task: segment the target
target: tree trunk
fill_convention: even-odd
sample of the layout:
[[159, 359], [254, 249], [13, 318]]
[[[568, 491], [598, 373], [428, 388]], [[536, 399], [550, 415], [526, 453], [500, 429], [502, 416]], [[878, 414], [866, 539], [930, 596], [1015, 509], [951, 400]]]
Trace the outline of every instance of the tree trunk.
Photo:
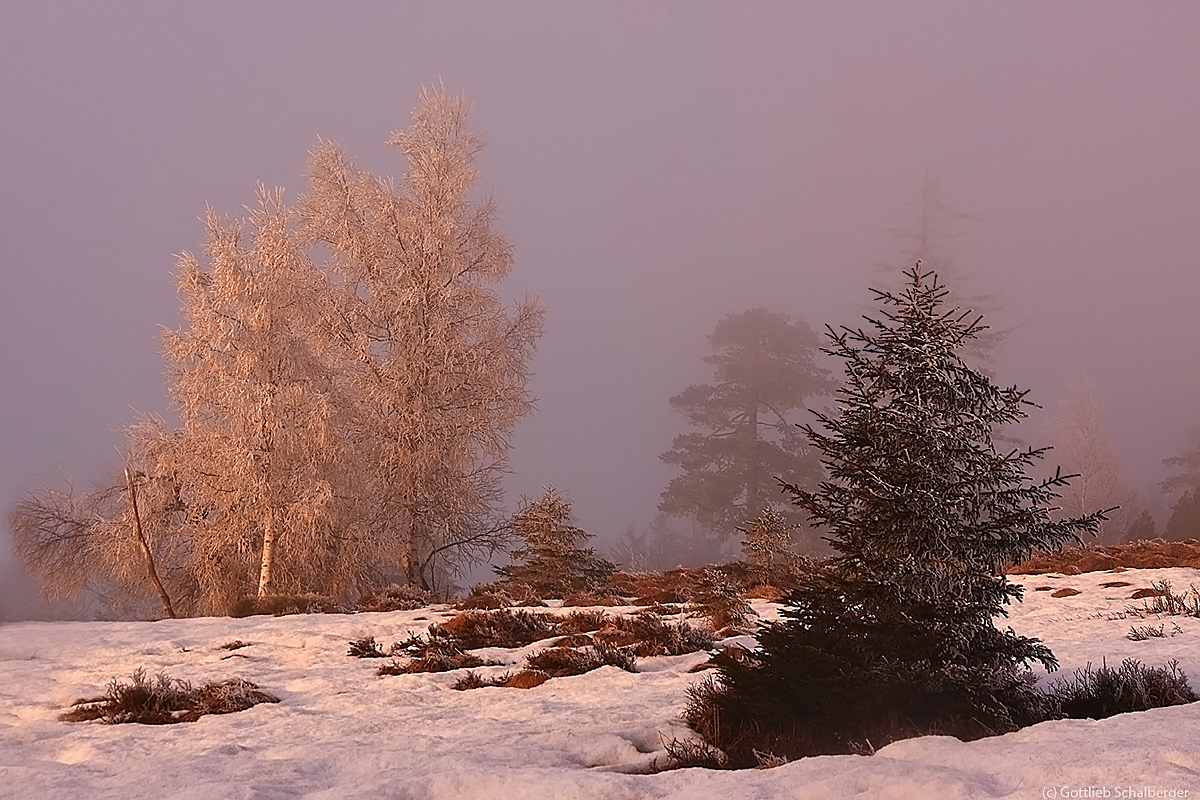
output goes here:
[[176, 618], [170, 599], [157, 574], [152, 554], [150, 550], [142, 528], [137, 501], [136, 490], [131, 469], [126, 466], [125, 473], [136, 535], [146, 568], [148, 577], [160, 600], [165, 614], [168, 618]]
[[275, 514], [271, 511], [266, 514], [263, 535], [263, 546], [260, 567], [260, 572], [257, 595], [261, 597], [267, 596], [271, 591], [273, 562], [275, 556], [276, 536]]
[[747, 522], [756, 518], [761, 513], [758, 465], [756, 455], [758, 439], [758, 408], [756, 404], [749, 409], [747, 426], [748, 432], [746, 445], [749, 456], [750, 471], [747, 477], [746, 494], [746, 511], [747, 519], [742, 522]]

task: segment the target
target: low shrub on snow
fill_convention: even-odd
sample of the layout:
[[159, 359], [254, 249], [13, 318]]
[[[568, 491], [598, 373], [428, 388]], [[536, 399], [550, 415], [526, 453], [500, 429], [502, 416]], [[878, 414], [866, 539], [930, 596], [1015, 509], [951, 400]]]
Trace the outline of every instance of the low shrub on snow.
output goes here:
[[599, 630], [612, 621], [613, 617], [602, 611], [574, 611], [555, 619], [557, 626], [561, 632], [572, 634], [588, 633]]
[[551, 677], [563, 677], [583, 674], [603, 666], [615, 666], [629, 672], [636, 672], [636, 658], [631, 649], [598, 644], [590, 647], [580, 648], [559, 647], [549, 648], [529, 656], [526, 661], [528, 668], [542, 671]]
[[563, 647], [552, 647], [531, 655], [526, 660], [526, 667], [515, 673], [506, 673], [493, 678], [485, 678], [470, 670], [451, 687], [457, 690], [467, 690], [487, 687], [532, 688], [541, 684], [554, 677], [564, 677], [583, 674], [604, 666], [615, 666], [630, 672], [636, 672], [636, 657], [626, 648], [617, 648], [600, 644], [581, 648]]
[[246, 596], [237, 601], [230, 610], [230, 616], [237, 618], [259, 615], [272, 615], [277, 616], [316, 613], [347, 613], [332, 597], [314, 594], [299, 594], [295, 595]]
[[[486, 662], [477, 656], [464, 651], [457, 641], [441, 633], [437, 626], [431, 626], [427, 636], [413, 636], [404, 642], [394, 644], [385, 655], [391, 656], [406, 655], [410, 658], [404, 662], [393, 661], [378, 668], [377, 675], [389, 675], [440, 672], [497, 664], [493, 662]], [[376, 644], [374, 652], [384, 655]]]
[[562, 603], [563, 607], [594, 607], [601, 606], [608, 607], [619, 606], [625, 603], [624, 599], [608, 591], [602, 590], [590, 589], [563, 594]]
[[380, 666], [377, 675], [391, 675], [444, 672], [467, 668], [494, 665], [472, 654], [459, 651], [432, 651], [424, 655], [402, 663], [394, 660], [388, 664]]
[[1052, 685], [1050, 693], [1065, 717], [1101, 719], [1123, 713], [1194, 702], [1198, 699], [1175, 661], [1169, 662], [1166, 667], [1146, 667], [1134, 659], [1126, 659], [1119, 668], [1110, 668], [1105, 664], [1094, 670], [1090, 664], [1085, 669], [1077, 669], [1072, 678], [1060, 678]]
[[278, 698], [260, 690], [255, 684], [236, 678], [194, 689], [188, 681], [171, 678], [161, 673], [151, 680], [142, 668], [132, 674], [130, 684], [114, 679], [108, 686], [104, 697], [77, 700], [71, 709], [60, 716], [65, 721], [79, 722], [99, 719], [110, 724], [128, 723], [159, 724], [191, 722], [207, 714], [223, 714], [245, 710], [261, 703], [278, 703]]
[[710, 649], [714, 642], [712, 631], [706, 627], [697, 627], [683, 621], [668, 623], [657, 615], [643, 612], [633, 617], [613, 617], [593, 635], [597, 641], [615, 646], [630, 647], [635, 655], [643, 657], [677, 655]]
[[373, 636], [367, 636], [350, 642], [350, 646], [348, 650], [347, 655], [351, 657], [362, 658], [382, 658], [388, 655], [376, 641]]
[[528, 584], [516, 581], [506, 581], [504, 582], [482, 583], [474, 585], [467, 597], [458, 602], [455, 607], [460, 610], [491, 610], [516, 606], [546, 606], [545, 602], [540, 598], [535, 590]]
[[452, 685], [452, 689], [462, 691], [487, 687], [499, 687], [525, 689], [532, 688], [539, 686], [549, 680], [550, 676], [544, 672], [534, 669], [524, 669], [514, 673], [506, 673], [495, 678], [484, 678], [470, 670], [461, 678]]
[[1139, 611], [1144, 614], [1200, 617], [1200, 589], [1193, 585], [1187, 593], [1175, 594], [1169, 581], [1165, 579], [1152, 583], [1152, 589], [1135, 591], [1131, 599], [1143, 599], [1143, 604]]
[[433, 593], [411, 585], [391, 584], [362, 596], [355, 605], [356, 610], [362, 612], [386, 612], [402, 610], [414, 610], [428, 605], [434, 601]]
[[558, 635], [559, 631], [554, 624], [543, 617], [524, 610], [499, 609], [494, 611], [471, 610], [461, 613], [441, 625], [430, 625], [430, 633], [454, 639], [462, 649], [473, 649], [483, 647], [515, 648]]

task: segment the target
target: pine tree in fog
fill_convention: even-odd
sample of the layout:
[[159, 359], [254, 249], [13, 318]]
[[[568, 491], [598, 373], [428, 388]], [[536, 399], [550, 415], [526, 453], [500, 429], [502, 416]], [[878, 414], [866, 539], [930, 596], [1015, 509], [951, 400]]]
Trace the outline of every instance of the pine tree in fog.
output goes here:
[[[880, 263], [877, 269], [886, 285], [910, 265], [920, 261], [926, 269], [937, 273], [952, 293], [955, 304], [994, 320], [999, 310], [998, 301], [994, 294], [971, 291], [969, 277], [960, 260], [961, 241], [980, 220], [977, 216], [954, 207], [946, 198], [941, 182], [933, 170], [927, 169], [909, 202], [910, 213], [903, 224], [885, 230], [899, 247], [899, 257], [896, 262]], [[996, 351], [1006, 340], [1009, 331], [990, 327], [979, 331], [964, 347], [963, 353], [969, 359], [988, 368], [995, 367]]]
[[713, 367], [713, 383], [690, 386], [669, 401], [672, 407], [685, 416], [693, 431], [677, 436], [661, 460], [682, 470], [662, 493], [659, 510], [674, 516], [689, 516], [724, 537], [732, 536], [738, 528], [771, 507], [787, 517], [790, 524], [800, 524], [804, 516], [791, 509], [777, 487], [776, 476], [789, 476], [795, 481], [815, 483], [821, 473], [817, 456], [796, 429], [796, 411], [803, 408], [807, 399], [833, 390], [826, 371], [818, 365], [819, 340], [807, 324], [761, 307], [721, 318], [708, 340], [713, 352], [703, 360]]
[[1164, 492], [1175, 495], [1170, 514], [1164, 533], [1165, 538], [1172, 540], [1200, 539], [1200, 429], [1193, 429], [1189, 434], [1189, 447], [1177, 455], [1166, 458], [1163, 462], [1173, 473], [1161, 482], [1160, 486]]

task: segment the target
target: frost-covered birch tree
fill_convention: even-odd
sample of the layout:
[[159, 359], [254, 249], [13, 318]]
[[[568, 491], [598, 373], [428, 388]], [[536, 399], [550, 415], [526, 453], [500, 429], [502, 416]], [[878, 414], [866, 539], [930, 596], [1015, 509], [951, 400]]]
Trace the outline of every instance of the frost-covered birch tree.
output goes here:
[[[259, 203], [244, 220], [226, 221], [209, 211], [204, 259], [182, 255], [176, 274], [185, 325], [164, 335], [167, 382], [181, 425], [176, 431], [154, 416], [130, 426], [127, 480], [90, 495], [46, 490], [17, 505], [10, 516], [21, 556], [53, 593], [73, 594], [100, 583], [158, 594], [165, 611], [222, 613], [244, 596], [315, 592], [344, 598], [403, 573], [411, 583], [428, 584], [431, 575], [492, 554], [508, 541], [509, 524], [498, 512], [511, 432], [533, 404], [526, 390], [529, 360], [542, 327], [542, 310], [533, 298], [506, 308], [493, 288], [512, 266], [511, 246], [493, 227], [495, 204], [473, 197], [481, 139], [466, 129], [466, 103], [440, 88], [423, 93], [410, 129], [391, 138], [410, 166], [400, 186], [353, 168], [332, 142], [321, 142], [312, 158], [309, 185], [297, 212], [284, 205], [282, 191], [260, 191]], [[329, 259], [315, 264], [314, 251]]]
[[333, 288], [322, 307], [323, 325], [339, 348], [355, 389], [355, 436], [366, 466], [369, 489], [360, 499], [359, 514], [385, 544], [391, 561], [411, 583], [425, 583], [435, 562], [453, 567], [494, 552], [502, 544], [505, 523], [496, 513], [512, 430], [533, 405], [526, 388], [529, 360], [542, 329], [542, 309], [532, 297], [506, 308], [492, 287], [511, 270], [512, 246], [492, 227], [496, 212], [492, 199], [471, 196], [479, 175], [475, 161], [483, 140], [467, 128], [467, 104], [440, 87], [423, 91], [409, 129], [395, 133], [389, 142], [408, 160], [408, 170], [399, 185], [353, 167], [336, 143], [321, 141], [310, 163], [308, 188], [301, 201], [302, 233], [309, 245], [326, 245], [330, 254], [325, 268]]
[[370, 556], [362, 551], [367, 542], [341, 502], [357, 461], [347, 433], [350, 396], [311, 313], [327, 290], [324, 280], [295, 240], [281, 193], [260, 191], [260, 205], [250, 212], [248, 223], [223, 221], [210, 211], [207, 220], [206, 264], [186, 253], [179, 260], [177, 278], [186, 326], [164, 334], [164, 352], [171, 398], [182, 424], [175, 436], [143, 429], [141, 439], [154, 475], [176, 475], [183, 506], [190, 510], [182, 519], [189, 545], [190, 570], [206, 609], [245, 594], [317, 591], [343, 596], [361, 581]]

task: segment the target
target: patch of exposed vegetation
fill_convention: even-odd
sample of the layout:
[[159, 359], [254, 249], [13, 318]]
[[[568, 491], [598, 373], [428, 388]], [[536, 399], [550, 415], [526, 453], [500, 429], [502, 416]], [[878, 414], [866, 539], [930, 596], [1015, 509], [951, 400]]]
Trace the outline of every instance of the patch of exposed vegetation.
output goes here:
[[268, 615], [279, 616], [301, 614], [326, 613], [340, 614], [348, 612], [329, 596], [314, 594], [247, 596], [237, 601], [230, 610], [229, 616], [237, 618], [259, 615]]
[[1119, 668], [1111, 668], [1104, 664], [1098, 669], [1093, 669], [1090, 663], [1086, 668], [1076, 670], [1072, 678], [1059, 678], [1051, 687], [1050, 693], [1061, 715], [1070, 718], [1102, 719], [1118, 714], [1196, 702], [1198, 698], [1188, 683], [1186, 676], [1174, 660], [1163, 667], [1146, 667], [1134, 659], [1126, 659]]
[[168, 724], [194, 721], [207, 714], [226, 714], [245, 710], [261, 703], [278, 703], [279, 699], [261, 690], [254, 684], [238, 678], [207, 684], [197, 689], [186, 681], [169, 677], [162, 673], [148, 679], [143, 668], [132, 673], [129, 684], [113, 679], [103, 697], [77, 700], [59, 719], [74, 722], [100, 720], [109, 724], [133, 723], [148, 724]]
[[361, 612], [387, 612], [403, 610], [408, 611], [424, 607], [434, 602], [433, 593], [413, 585], [391, 584], [364, 595], [356, 602], [355, 609]]

